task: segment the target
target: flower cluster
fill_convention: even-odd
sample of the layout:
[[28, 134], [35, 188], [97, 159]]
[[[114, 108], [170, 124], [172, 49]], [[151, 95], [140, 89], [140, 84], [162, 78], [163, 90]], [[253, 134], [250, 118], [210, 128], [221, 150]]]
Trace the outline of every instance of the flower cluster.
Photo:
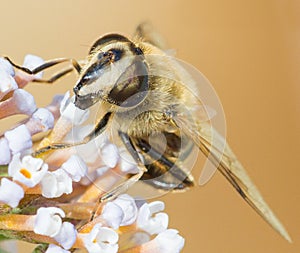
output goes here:
[[[35, 152], [53, 144], [80, 142], [89, 134], [93, 126], [86, 123], [90, 111], [76, 108], [68, 92], [64, 95], [56, 95], [50, 104], [43, 108], [38, 108], [32, 95], [23, 89], [31, 81], [42, 78], [41, 73], [34, 75], [30, 75], [19, 70], [17, 72], [7, 60], [0, 58], [0, 119], [19, 114], [26, 115], [25, 119], [17, 123], [0, 135], [0, 167], [1, 171], [0, 194], [0, 232], [4, 237], [25, 240], [33, 243], [45, 245], [40, 252], [54, 253], [59, 252], [70, 252], [76, 249], [86, 249], [89, 253], [98, 252], [110, 253], [121, 252], [143, 252], [172, 253], [180, 252], [184, 245], [184, 239], [179, 235], [177, 230], [168, 229], [169, 217], [164, 211], [164, 203], [160, 201], [148, 203], [142, 200], [137, 200], [126, 194], [122, 194], [105, 203], [99, 203], [99, 199], [121, 182], [127, 175], [138, 173], [140, 169], [125, 150], [119, 148], [110, 141], [110, 136], [105, 133], [98, 137], [93, 141], [77, 146], [70, 145], [56, 150], [51, 149], [40, 152]], [[43, 63], [43, 59], [28, 54], [25, 58], [23, 66], [31, 70]]]

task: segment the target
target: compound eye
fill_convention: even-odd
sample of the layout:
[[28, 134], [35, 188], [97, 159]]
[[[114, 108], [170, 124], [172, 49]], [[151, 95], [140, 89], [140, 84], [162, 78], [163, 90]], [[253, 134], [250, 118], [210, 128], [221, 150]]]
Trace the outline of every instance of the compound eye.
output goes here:
[[124, 52], [124, 51], [117, 49], [110, 49], [108, 53], [110, 54], [110, 58], [112, 62], [116, 62], [120, 60]]
[[118, 105], [122, 107], [132, 107], [136, 106], [144, 100], [146, 96], [149, 89], [148, 78], [148, 71], [146, 63], [142, 60], [136, 60], [129, 66], [119, 78], [113, 88], [110, 92], [108, 96], [108, 100], [109, 100], [113, 103]]
[[98, 39], [92, 46], [89, 52], [89, 54], [93, 53], [97, 48], [101, 47], [110, 43], [119, 42], [130, 42], [130, 40], [124, 36], [119, 34], [108, 34]]

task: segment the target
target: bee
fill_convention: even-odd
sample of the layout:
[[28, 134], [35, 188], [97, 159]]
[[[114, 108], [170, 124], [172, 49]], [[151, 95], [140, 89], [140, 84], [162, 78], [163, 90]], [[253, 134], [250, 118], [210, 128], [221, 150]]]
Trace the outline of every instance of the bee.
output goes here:
[[[34, 74], [62, 62], [71, 61], [73, 67], [64, 70], [47, 80], [36, 79], [33, 81], [51, 83], [75, 69], [79, 75], [73, 90], [75, 95], [75, 106], [83, 110], [87, 109], [96, 104], [100, 105], [104, 113], [95, 126], [93, 131], [85, 137], [82, 142], [73, 144], [55, 143], [37, 150], [33, 155], [37, 156], [51, 150], [64, 148], [89, 142], [104, 132], [108, 128], [114, 128], [122, 143], [138, 165], [139, 172], [131, 176], [123, 183], [102, 197], [101, 201], [113, 198], [139, 180], [144, 180], [156, 188], [164, 190], [184, 190], [194, 185], [194, 179], [186, 169], [182, 167], [182, 161], [187, 155], [193, 145], [197, 146], [210, 160], [249, 205], [278, 232], [290, 242], [290, 237], [283, 226], [266, 203], [241, 164], [222, 136], [210, 125], [209, 121], [202, 121], [192, 116], [195, 108], [203, 106], [192, 91], [187, 89], [189, 80], [185, 71], [177, 62], [168, 57], [164, 50], [164, 43], [149, 29], [148, 25], [140, 25], [137, 30], [137, 35], [133, 40], [120, 34], [107, 34], [99, 38], [92, 46], [85, 62], [82, 67], [77, 61], [63, 58], [50, 61], [32, 70], [16, 65], [8, 58], [12, 65], [30, 74]], [[161, 147], [161, 139], [164, 139], [164, 148]]]

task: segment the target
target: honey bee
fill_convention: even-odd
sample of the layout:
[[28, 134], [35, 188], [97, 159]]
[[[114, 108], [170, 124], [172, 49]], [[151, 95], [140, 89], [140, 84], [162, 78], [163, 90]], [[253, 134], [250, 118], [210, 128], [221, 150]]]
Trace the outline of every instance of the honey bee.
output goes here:
[[[203, 152], [250, 206], [278, 232], [290, 242], [290, 237], [283, 226], [270, 209], [225, 140], [211, 125], [209, 121], [199, 120], [193, 116], [196, 106], [203, 106], [192, 91], [187, 89], [189, 80], [185, 71], [177, 62], [173, 60], [165, 53], [163, 44], [147, 25], [140, 25], [137, 30], [137, 36], [133, 40], [120, 34], [108, 34], [103, 36], [92, 45], [83, 67], [73, 59], [58, 59], [47, 62], [33, 71], [17, 65], [7, 58], [15, 67], [31, 74], [35, 74], [56, 64], [70, 60], [73, 66], [60, 72], [48, 80], [37, 79], [33, 81], [51, 83], [75, 69], [79, 75], [73, 90], [75, 95], [75, 106], [83, 110], [87, 109], [96, 104], [100, 104], [104, 114], [99, 120], [92, 132], [86, 136], [82, 142], [73, 144], [55, 143], [37, 150], [33, 155], [37, 156], [47, 151], [64, 148], [89, 142], [104, 132], [107, 128], [117, 126], [116, 132], [125, 147], [136, 162], [140, 172], [131, 176], [128, 180], [102, 197], [101, 202], [112, 198], [140, 179], [148, 181], [153, 187], [165, 190], [183, 190], [194, 185], [194, 179], [181, 165], [181, 156], [182, 150], [187, 154], [194, 144]], [[164, 140], [164, 148], [160, 148], [160, 140], [163, 136]]]

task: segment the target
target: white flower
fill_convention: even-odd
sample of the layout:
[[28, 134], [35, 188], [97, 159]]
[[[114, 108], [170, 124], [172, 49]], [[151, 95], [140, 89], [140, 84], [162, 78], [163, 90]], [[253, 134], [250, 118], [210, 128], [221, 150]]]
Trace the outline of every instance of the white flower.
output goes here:
[[0, 159], [0, 165], [4, 165], [9, 163], [11, 160], [11, 151], [10, 151], [7, 139], [4, 137], [2, 138], [0, 138], [0, 154], [1, 152]]
[[179, 235], [177, 230], [173, 229], [168, 229], [158, 234], [153, 241], [157, 244], [159, 250], [158, 251], [158, 252], [163, 253], [178, 253], [182, 250], [185, 241], [184, 238]]
[[106, 166], [111, 167], [109, 168], [113, 168], [117, 165], [119, 158], [119, 152], [117, 146], [111, 143], [106, 143], [101, 149], [101, 155], [102, 159]]
[[89, 110], [82, 110], [76, 107], [74, 103], [74, 96], [71, 98], [69, 98], [70, 95], [69, 90], [65, 95], [64, 99], [62, 100], [60, 108], [61, 116], [69, 120], [75, 125], [80, 125], [85, 121], [86, 121], [89, 115]]
[[77, 231], [74, 226], [74, 225], [69, 222], [63, 222], [63, 223], [60, 230], [58, 234], [54, 236], [54, 239], [65, 249], [70, 249], [74, 244], [76, 240], [77, 235]]
[[118, 234], [113, 230], [109, 228], [105, 227], [101, 227], [100, 224], [96, 224], [90, 233], [84, 237], [84, 244], [86, 248], [89, 253], [116, 253], [118, 250], [118, 244], [117, 244], [119, 237], [118, 239]]
[[137, 219], [137, 227], [147, 232], [152, 235], [157, 234], [167, 229], [168, 225], [168, 215], [165, 213], [161, 213], [164, 209], [164, 203], [160, 201], [155, 201], [149, 204], [145, 203], [146, 204], [142, 205], [139, 211]]
[[0, 201], [7, 204], [12, 207], [14, 208], [18, 206], [19, 202], [24, 196], [24, 191], [22, 187], [15, 183], [5, 178], [2, 178], [1, 180], [0, 193]]
[[76, 155], [72, 155], [66, 162], [62, 164], [61, 168], [67, 172], [74, 182], [79, 182], [81, 178], [85, 176], [87, 172], [88, 168], [86, 164], [82, 159], [82, 158]]
[[106, 222], [108, 226], [112, 227], [114, 229], [118, 229], [124, 218], [124, 213], [121, 207], [118, 205], [112, 202], [108, 202], [104, 207], [102, 211], [101, 216]]
[[37, 214], [35, 220], [34, 231], [35, 233], [52, 237], [56, 236], [60, 231], [62, 226], [62, 220], [65, 216], [65, 214], [63, 210], [59, 208], [54, 207], [50, 207], [46, 208], [42, 207], [37, 210]]
[[33, 119], [37, 120], [41, 123], [43, 127], [43, 131], [46, 131], [53, 128], [54, 124], [54, 118], [51, 112], [47, 109], [43, 108], [39, 108], [38, 110], [33, 113], [32, 118]]
[[123, 194], [119, 196], [118, 197], [118, 198], [111, 202], [108, 202], [104, 207], [102, 211], [101, 216], [106, 222], [108, 226], [112, 227], [113, 229], [117, 229], [120, 227], [118, 226], [123, 226], [130, 225], [134, 223], [137, 217], [138, 210], [134, 199], [128, 195], [127, 194]]
[[53, 244], [50, 244], [48, 248], [45, 253], [70, 253], [70, 251], [65, 250], [58, 246]]
[[[44, 63], [44, 60], [40, 57], [33, 55], [29, 54], [25, 56], [23, 64], [23, 67], [25, 67], [31, 70], [32, 70], [41, 65]], [[43, 73], [41, 72], [40, 72], [34, 76], [37, 78], [42, 78]]]
[[48, 130], [53, 128], [54, 124], [54, 117], [52, 113], [47, 109], [43, 108], [39, 108], [38, 110], [34, 112], [32, 116], [25, 124], [29, 131], [31, 136], [32, 136], [38, 133], [48, 131]]
[[2, 57], [0, 57], [0, 70], [2, 70], [6, 72], [8, 74], [13, 77], [14, 75], [15, 77], [15, 72], [13, 67], [7, 60]]
[[48, 170], [48, 164], [44, 163], [42, 159], [36, 158], [31, 157], [33, 156], [24, 156], [21, 162], [20, 157], [20, 153], [14, 155], [13, 158], [8, 167], [8, 175], [14, 178], [13, 179], [13, 180], [18, 181], [29, 187], [33, 187], [39, 183], [42, 179]]
[[67, 194], [71, 193], [73, 189], [72, 186], [72, 180], [66, 172], [62, 169], [59, 169], [53, 172], [47, 172], [46, 174], [41, 181], [42, 195], [47, 198], [55, 198], [60, 196], [65, 193], [66, 194]]
[[11, 75], [1, 68], [1, 65], [0, 67], [0, 93], [1, 97], [2, 97], [9, 92], [17, 89], [18, 87], [18, 86], [15, 80]]
[[14, 78], [13, 78], [15, 74], [13, 66], [6, 60], [4, 58], [0, 57], [0, 99], [5, 96], [8, 92], [12, 91], [18, 88], [18, 86]]
[[36, 110], [36, 106], [34, 98], [30, 93], [22, 89], [16, 89], [13, 94], [12, 98], [10, 99], [13, 99], [15, 104], [18, 109], [18, 113], [22, 114], [31, 115]]
[[124, 216], [120, 225], [121, 226], [125, 226], [130, 225], [134, 223], [137, 217], [138, 211], [135, 201], [132, 197], [127, 194], [121, 194], [123, 195], [119, 195], [112, 203], [116, 204], [123, 210]]
[[135, 174], [139, 172], [139, 168], [138, 168], [136, 163], [131, 155], [126, 151], [121, 151], [120, 156], [121, 157], [120, 162], [120, 170], [125, 173], [131, 174]]
[[16, 154], [32, 147], [32, 141], [30, 133], [28, 129], [27, 129], [25, 125], [21, 125], [11, 130], [5, 132], [4, 135], [8, 142], [9, 147], [12, 152], [12, 154]]

